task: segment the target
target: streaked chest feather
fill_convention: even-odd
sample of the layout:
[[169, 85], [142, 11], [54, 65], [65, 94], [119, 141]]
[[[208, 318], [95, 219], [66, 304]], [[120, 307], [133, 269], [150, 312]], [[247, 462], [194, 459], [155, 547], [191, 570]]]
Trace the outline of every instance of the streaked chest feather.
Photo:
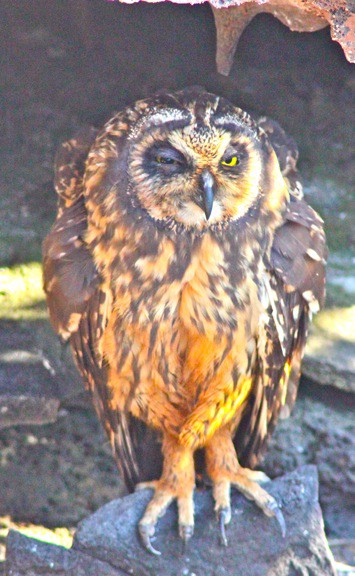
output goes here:
[[244, 260], [233, 256], [233, 252], [228, 242], [221, 243], [207, 233], [201, 238], [196, 238], [191, 242], [175, 243], [168, 236], [161, 239], [153, 253], [136, 250], [128, 245], [116, 253], [116, 257], [113, 263], [114, 270], [108, 270], [114, 295], [115, 309], [124, 322], [144, 326], [151, 323], [174, 322], [179, 321], [188, 331], [218, 336], [221, 331], [235, 328], [238, 309], [244, 309], [250, 302], [250, 292], [254, 286], [253, 275], [245, 262], [253, 261], [249, 254]]
[[211, 374], [233, 348], [235, 355], [241, 354], [238, 362], [242, 365], [247, 363], [245, 343], [251, 340], [256, 330], [260, 305], [255, 282], [251, 273], [245, 265], [236, 270], [237, 263], [231, 255], [231, 248], [227, 242], [221, 244], [209, 235], [205, 235], [193, 245], [185, 244], [183, 253], [168, 237], [161, 240], [155, 254], [138, 254], [128, 270], [121, 261], [122, 273], [109, 275], [114, 279], [114, 321], [112, 327], [116, 344], [111, 356], [112, 362], [120, 358], [123, 334], [126, 347], [137, 351], [143, 364], [154, 366], [165, 378], [191, 379], [192, 373], [199, 374], [191, 380], [206, 378], [209, 370]]

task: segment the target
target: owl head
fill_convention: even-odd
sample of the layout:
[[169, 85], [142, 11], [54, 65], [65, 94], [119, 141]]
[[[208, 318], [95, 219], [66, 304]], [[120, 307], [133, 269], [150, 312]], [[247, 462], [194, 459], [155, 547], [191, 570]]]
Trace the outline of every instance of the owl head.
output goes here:
[[[172, 93], [163, 93], [149, 99], [140, 101], [117, 115], [108, 123], [98, 140], [94, 152], [95, 164], [94, 173], [97, 173], [97, 154], [105, 160], [105, 180], [109, 180], [107, 205], [111, 207], [115, 197], [124, 204], [138, 205], [149, 217], [160, 222], [174, 222], [191, 229], [206, 229], [213, 226], [239, 220], [253, 210], [277, 212], [283, 208], [287, 194], [287, 187], [281, 173], [275, 153], [266, 135], [247, 113], [236, 107], [225, 99], [211, 94], [200, 88], [195, 88]], [[90, 156], [89, 169], [88, 189], [90, 189]]]

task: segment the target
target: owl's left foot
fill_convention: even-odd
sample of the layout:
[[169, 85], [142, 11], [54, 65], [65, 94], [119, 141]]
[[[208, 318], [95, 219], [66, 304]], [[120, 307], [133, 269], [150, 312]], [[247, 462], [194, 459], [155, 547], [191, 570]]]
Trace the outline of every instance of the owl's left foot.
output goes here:
[[286, 527], [284, 517], [278, 504], [274, 497], [257, 483], [265, 481], [265, 475], [261, 472], [251, 470], [240, 467], [238, 472], [226, 474], [224, 470], [219, 478], [216, 477], [213, 482], [213, 491], [215, 502], [215, 509], [219, 523], [221, 538], [221, 543], [226, 546], [228, 545], [225, 528], [231, 519], [231, 513], [230, 494], [231, 486], [235, 487], [247, 498], [254, 501], [257, 506], [269, 517], [275, 517], [281, 529], [282, 536], [285, 537]]
[[275, 517], [281, 529], [282, 536], [285, 537], [286, 531], [286, 527], [284, 518], [280, 508], [275, 498], [259, 485], [268, 481], [270, 479], [262, 472], [240, 467], [231, 437], [228, 432], [221, 432], [214, 437], [211, 442], [206, 448], [206, 457], [207, 471], [213, 482], [213, 493], [215, 501], [215, 509], [220, 529], [221, 539], [221, 543], [226, 546], [228, 545], [225, 529], [226, 525], [231, 521], [231, 507], [230, 496], [231, 486], [235, 487], [247, 498], [254, 501], [257, 506], [269, 517]]
[[142, 543], [149, 552], [156, 555], [162, 554], [152, 546], [152, 541], [158, 521], [165, 513], [171, 502], [176, 498], [178, 507], [178, 518], [179, 534], [185, 546], [193, 534], [194, 526], [194, 512], [193, 495], [195, 484], [195, 476], [193, 454], [191, 450], [183, 447], [170, 437], [165, 437], [163, 441], [164, 467], [161, 478], [156, 481], [141, 483], [137, 485], [136, 489], [152, 488], [155, 492], [152, 499], [149, 503], [142, 518], [139, 523], [138, 528]]

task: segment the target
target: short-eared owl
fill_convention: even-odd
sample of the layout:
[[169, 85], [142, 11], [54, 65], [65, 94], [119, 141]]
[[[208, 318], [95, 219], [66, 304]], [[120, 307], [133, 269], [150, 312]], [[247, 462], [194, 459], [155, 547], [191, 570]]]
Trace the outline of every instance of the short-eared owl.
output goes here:
[[211, 480], [222, 540], [226, 544], [225, 525], [231, 520], [230, 489], [233, 484], [269, 516], [275, 516], [284, 532], [284, 520], [276, 501], [258, 484], [267, 477], [255, 469], [281, 412], [287, 415], [294, 403], [310, 315], [323, 303], [326, 248], [321, 218], [304, 202], [296, 171], [297, 149], [276, 122], [265, 119], [256, 120], [224, 99], [197, 88], [162, 94], [135, 103], [112, 118], [101, 131], [86, 131], [62, 146], [57, 159], [56, 185], [59, 198], [58, 217], [44, 244], [44, 278], [50, 315], [55, 330], [72, 345], [76, 362], [92, 395], [94, 405], [112, 443], [117, 463], [130, 490], [139, 482], [155, 490], [138, 528], [145, 547], [156, 554], [151, 542], [158, 519], [172, 500], [177, 498], [180, 536], [185, 540], [192, 536], [194, 523], [193, 495], [197, 465]]

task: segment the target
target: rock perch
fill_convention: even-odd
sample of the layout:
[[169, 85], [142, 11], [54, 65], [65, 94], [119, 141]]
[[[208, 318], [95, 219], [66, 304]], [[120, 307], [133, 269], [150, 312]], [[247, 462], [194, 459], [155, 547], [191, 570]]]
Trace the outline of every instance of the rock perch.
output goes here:
[[235, 491], [232, 501], [234, 514], [228, 529], [229, 548], [223, 548], [218, 541], [218, 530], [213, 511], [213, 501], [210, 491], [197, 491], [195, 495], [196, 513], [195, 534], [184, 553], [176, 531], [177, 519], [173, 505], [159, 523], [155, 545], [162, 553], [161, 557], [151, 556], [143, 549], [138, 540], [136, 526], [150, 497], [150, 491], [142, 491], [111, 502], [80, 523], [75, 536], [73, 546], [70, 550], [31, 539], [16, 532], [10, 532], [7, 543], [6, 576], [38, 576], [42, 575], [71, 576], [236, 576], [244, 575], [253, 576], [335, 576], [334, 562], [325, 537], [322, 516], [318, 500], [318, 481], [316, 468], [312, 466], [303, 466], [292, 473], [272, 481], [267, 490], [281, 502], [287, 526], [286, 538], [282, 538], [275, 520], [268, 518], [250, 502]]

